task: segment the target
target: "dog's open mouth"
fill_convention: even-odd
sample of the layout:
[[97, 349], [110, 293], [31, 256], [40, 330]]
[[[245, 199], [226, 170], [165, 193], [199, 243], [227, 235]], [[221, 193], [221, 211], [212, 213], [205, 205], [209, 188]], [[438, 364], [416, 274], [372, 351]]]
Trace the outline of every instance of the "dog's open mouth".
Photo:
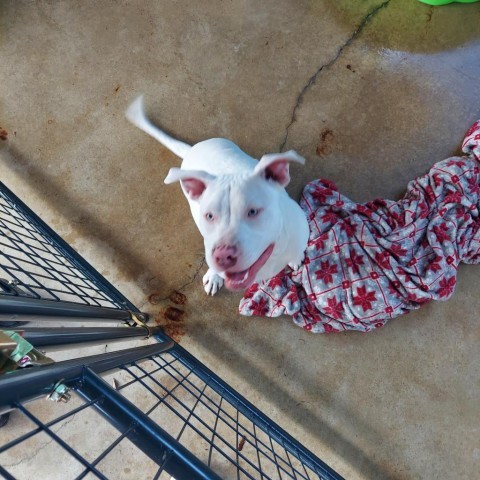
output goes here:
[[274, 248], [274, 244], [271, 244], [249, 268], [240, 272], [224, 272], [225, 278], [225, 285], [227, 289], [234, 291], [244, 290], [253, 284], [256, 276], [258, 272], [263, 266], [272, 254]]

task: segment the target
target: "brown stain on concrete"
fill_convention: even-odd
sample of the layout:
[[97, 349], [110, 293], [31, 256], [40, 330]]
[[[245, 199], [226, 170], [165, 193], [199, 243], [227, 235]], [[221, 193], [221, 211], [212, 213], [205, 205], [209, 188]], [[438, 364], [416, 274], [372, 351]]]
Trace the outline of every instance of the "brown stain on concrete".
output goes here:
[[[155, 316], [155, 322], [162, 327], [165, 333], [176, 342], [180, 343], [181, 339], [187, 332], [186, 322], [188, 318], [187, 312], [178, 306], [185, 305], [187, 302], [187, 297], [181, 292], [174, 290], [168, 298], [175, 306], [171, 305], [165, 307]], [[166, 299], [161, 299], [157, 292], [148, 296], [148, 301], [152, 304], [158, 304]]]
[[147, 299], [150, 304], [155, 305], [159, 304], [161, 300], [161, 298], [159, 294], [157, 293], [153, 293], [149, 295]]
[[324, 128], [320, 134], [320, 142], [317, 144], [316, 151], [317, 156], [323, 156], [328, 155], [333, 150], [331, 145], [334, 139], [333, 131], [329, 128]]
[[186, 329], [184, 325], [182, 324], [179, 325], [175, 324], [168, 324], [163, 326], [163, 328], [166, 334], [175, 341], [175, 342], [180, 343], [183, 337], [186, 333]]
[[185, 320], [186, 320], [187, 316], [186, 312], [179, 309], [175, 307], [169, 306], [164, 311], [159, 313], [155, 318], [155, 322], [162, 327], [165, 333], [176, 342], [179, 344], [182, 338], [187, 332]]
[[187, 301], [187, 299], [186, 295], [176, 290], [172, 292], [172, 293], [169, 297], [170, 300], [174, 303], [178, 305], [185, 305]]
[[175, 307], [169, 306], [165, 311], [163, 314], [166, 320], [169, 321], [178, 322], [182, 322], [185, 318], [186, 315], [184, 311], [180, 309]]
[[[177, 305], [185, 305], [187, 302], [187, 296], [179, 291], [175, 290], [168, 296], [168, 300]], [[153, 305], [158, 305], [163, 301], [167, 299], [157, 292], [154, 292], [147, 297], [148, 302]]]

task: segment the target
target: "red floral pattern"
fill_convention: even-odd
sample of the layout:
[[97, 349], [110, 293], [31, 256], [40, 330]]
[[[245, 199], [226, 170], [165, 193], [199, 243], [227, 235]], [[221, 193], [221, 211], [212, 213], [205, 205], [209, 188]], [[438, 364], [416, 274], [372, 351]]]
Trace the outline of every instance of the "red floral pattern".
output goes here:
[[327, 306], [325, 309], [326, 314], [329, 315], [335, 319], [340, 319], [342, 318], [343, 310], [344, 312], [343, 302], [339, 301], [336, 297], [332, 297], [327, 299]]
[[363, 287], [358, 287], [356, 295], [353, 296], [353, 304], [361, 306], [364, 312], [368, 312], [366, 311], [372, 310], [372, 302], [375, 302], [377, 299], [374, 291], [367, 291], [367, 286], [361, 286]]
[[316, 280], [322, 280], [326, 284], [331, 284], [334, 280], [334, 274], [338, 273], [338, 264], [331, 264], [328, 260], [324, 262], [320, 262], [320, 269], [315, 272]]
[[474, 264], [480, 261], [480, 120], [470, 129], [463, 144], [464, 157], [454, 157], [434, 165], [429, 173], [410, 183], [403, 199], [397, 202], [382, 199], [364, 204], [357, 204], [340, 194], [333, 183], [323, 180], [311, 182], [305, 187], [300, 204], [309, 222], [310, 236], [303, 265], [296, 271], [287, 268], [271, 279], [251, 287], [245, 294], [240, 304], [240, 313], [248, 316], [255, 315], [275, 317], [285, 314], [293, 316], [294, 322], [308, 331], [317, 333], [356, 330], [367, 332], [383, 326], [388, 320], [415, 309], [432, 300], [447, 300], [455, 290], [457, 266], [461, 262]]

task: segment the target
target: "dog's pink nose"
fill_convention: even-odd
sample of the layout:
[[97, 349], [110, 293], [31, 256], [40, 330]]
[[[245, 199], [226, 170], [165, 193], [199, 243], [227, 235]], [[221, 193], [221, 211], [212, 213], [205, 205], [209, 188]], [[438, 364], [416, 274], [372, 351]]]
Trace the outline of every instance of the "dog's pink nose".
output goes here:
[[217, 266], [224, 270], [232, 267], [236, 264], [237, 260], [236, 254], [238, 249], [234, 246], [223, 245], [215, 248], [213, 252], [213, 257], [215, 262]]

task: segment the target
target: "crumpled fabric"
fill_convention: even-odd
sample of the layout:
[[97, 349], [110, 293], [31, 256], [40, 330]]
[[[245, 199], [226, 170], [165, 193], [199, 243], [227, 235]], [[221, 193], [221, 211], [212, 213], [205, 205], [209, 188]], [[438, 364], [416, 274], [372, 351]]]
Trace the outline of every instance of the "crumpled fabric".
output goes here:
[[400, 201], [378, 200], [362, 204], [356, 203], [341, 194], [333, 183], [327, 180], [317, 180], [306, 185], [300, 203], [308, 219], [310, 234], [304, 261], [298, 270], [293, 271], [288, 267], [276, 276], [249, 288], [240, 303], [239, 311], [242, 315], [276, 317], [289, 314], [298, 326], [315, 333], [338, 332], [349, 330], [368, 332], [382, 326], [389, 320], [415, 309], [432, 300], [447, 300], [454, 293], [458, 264], [462, 262], [472, 264], [480, 264], [480, 119], [468, 131], [462, 146], [465, 156], [450, 158], [434, 165], [428, 173], [409, 183], [406, 194]]

